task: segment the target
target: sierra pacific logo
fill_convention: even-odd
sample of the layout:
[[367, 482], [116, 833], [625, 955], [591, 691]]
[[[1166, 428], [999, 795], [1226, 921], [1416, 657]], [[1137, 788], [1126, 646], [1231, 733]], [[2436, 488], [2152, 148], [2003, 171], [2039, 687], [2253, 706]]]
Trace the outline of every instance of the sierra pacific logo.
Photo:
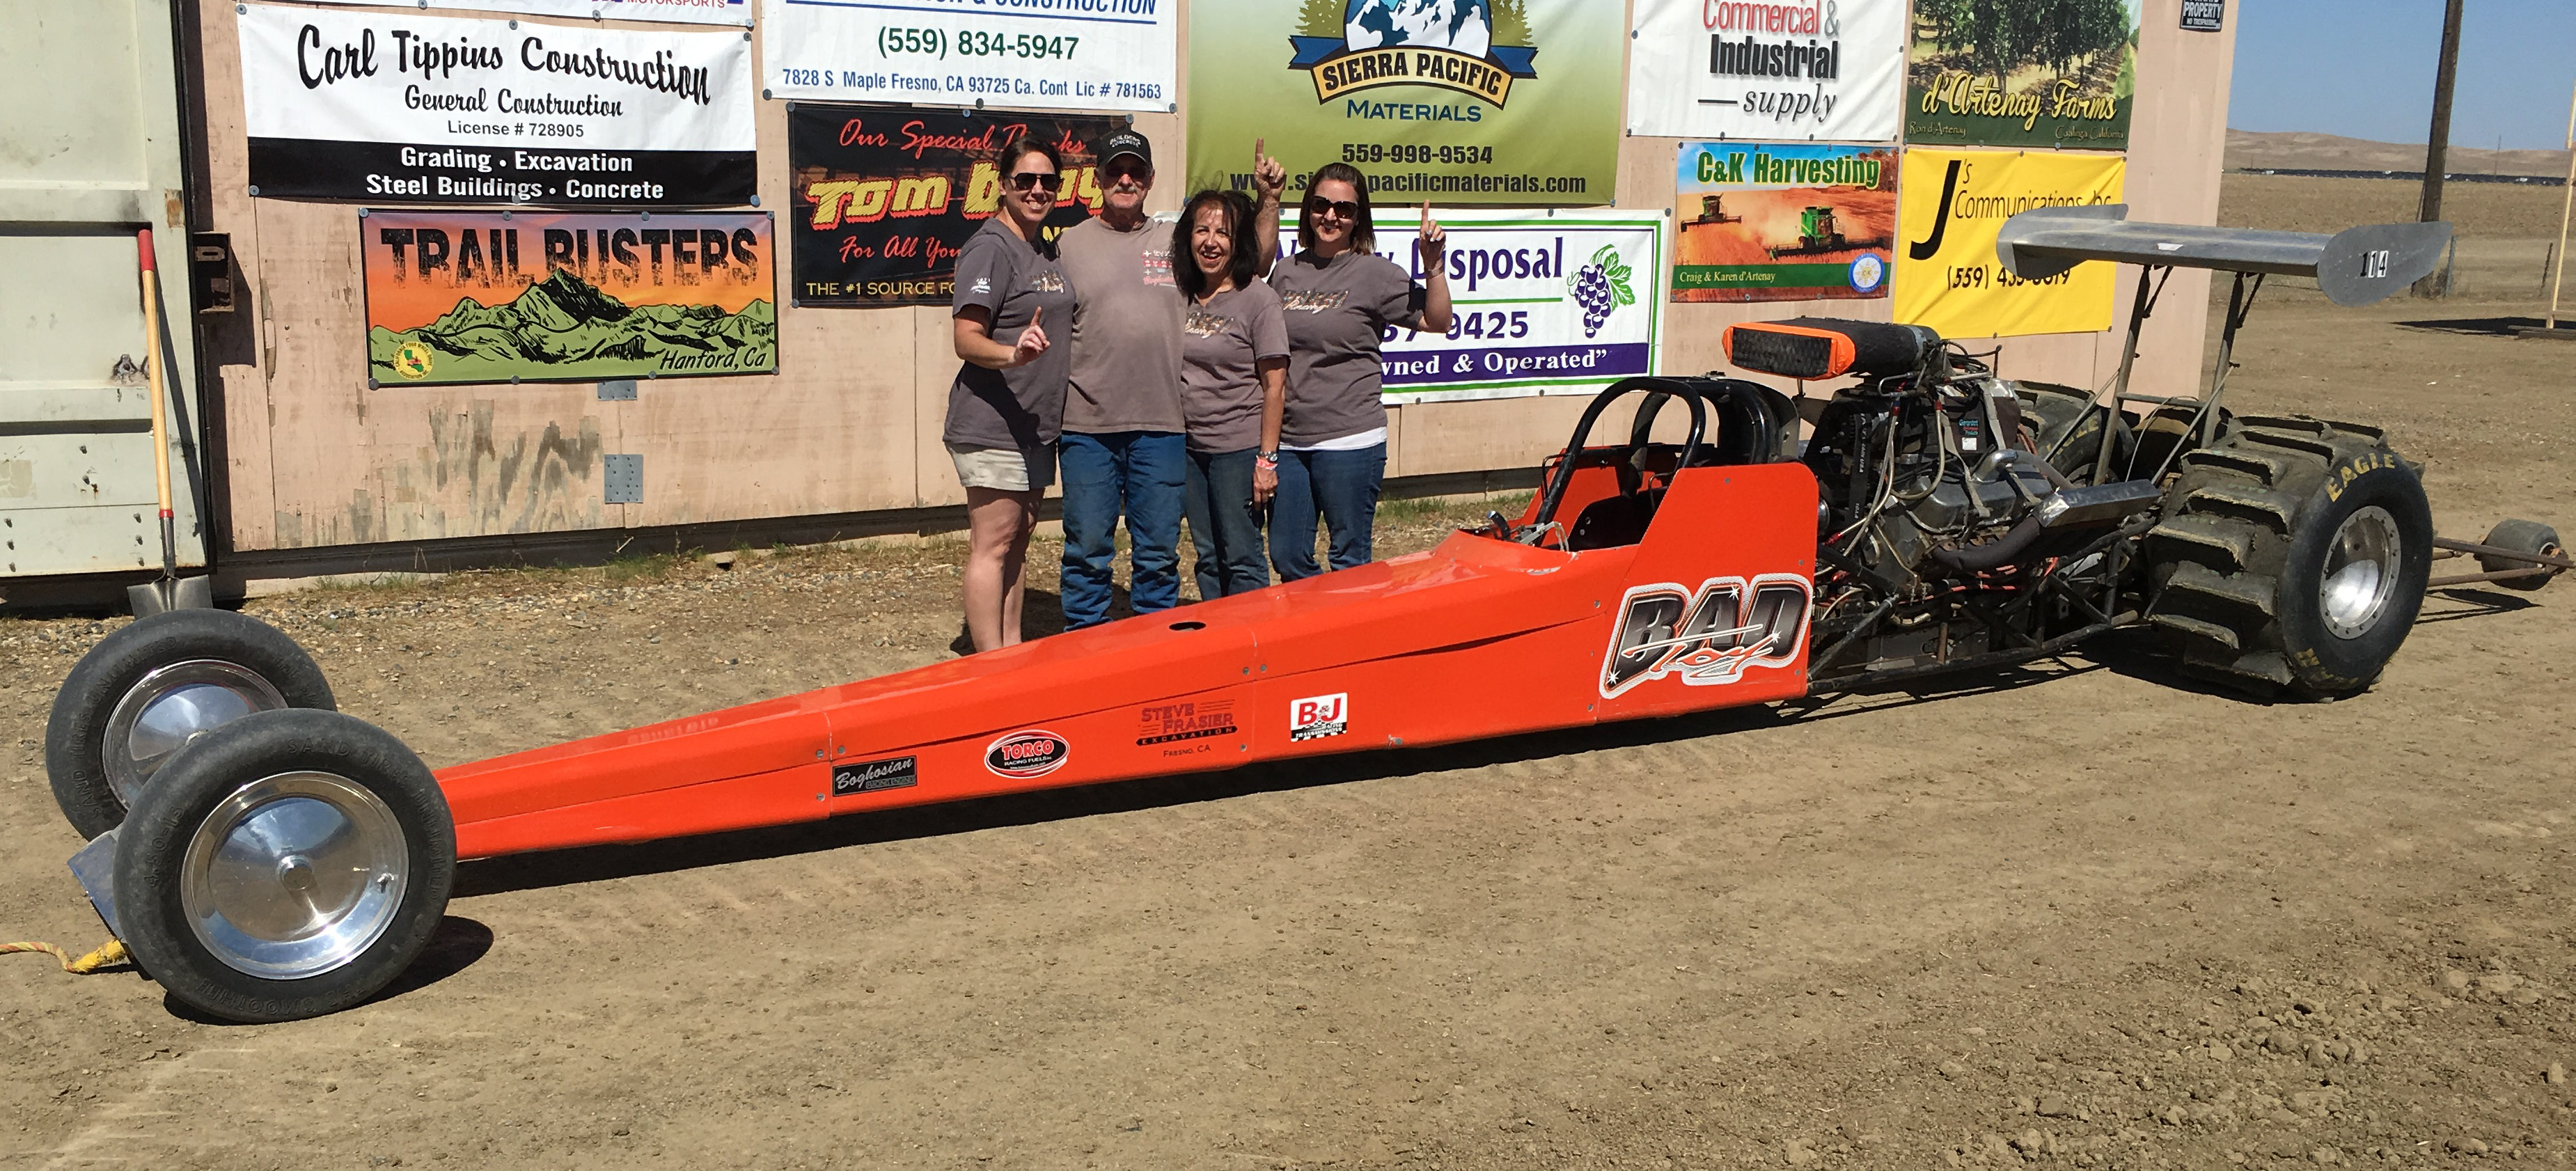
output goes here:
[[1537, 51], [1531, 44], [1523, 0], [1306, 0], [1300, 15], [1300, 35], [1290, 36], [1294, 53], [1288, 68], [1310, 72], [1321, 104], [1348, 93], [1390, 85], [1426, 85], [1454, 90], [1503, 108], [1515, 79], [1535, 77], [1531, 63]]

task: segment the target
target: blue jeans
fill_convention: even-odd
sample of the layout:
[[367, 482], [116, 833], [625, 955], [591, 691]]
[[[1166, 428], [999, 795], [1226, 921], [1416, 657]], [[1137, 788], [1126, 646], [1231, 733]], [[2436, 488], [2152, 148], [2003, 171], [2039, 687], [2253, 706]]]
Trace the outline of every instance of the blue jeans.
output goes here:
[[1221, 453], [1188, 452], [1186, 512], [1196, 554], [1195, 578], [1203, 601], [1261, 589], [1272, 583], [1264, 552], [1261, 522], [1251, 503], [1255, 450], [1248, 449]]
[[1136, 615], [1167, 609], [1178, 604], [1178, 542], [1185, 477], [1185, 439], [1182, 434], [1154, 432], [1063, 433], [1060, 449], [1065, 545], [1061, 575], [1061, 602], [1068, 631], [1107, 622], [1111, 603], [1116, 528], [1123, 512], [1130, 536], [1132, 566], [1130, 604]]
[[1339, 571], [1373, 559], [1373, 521], [1385, 470], [1386, 448], [1383, 443], [1364, 449], [1345, 451], [1281, 451], [1278, 490], [1274, 501], [1269, 532], [1269, 554], [1282, 582], [1316, 576], [1320, 571], [1314, 559], [1315, 531], [1319, 514], [1329, 530], [1329, 567]]

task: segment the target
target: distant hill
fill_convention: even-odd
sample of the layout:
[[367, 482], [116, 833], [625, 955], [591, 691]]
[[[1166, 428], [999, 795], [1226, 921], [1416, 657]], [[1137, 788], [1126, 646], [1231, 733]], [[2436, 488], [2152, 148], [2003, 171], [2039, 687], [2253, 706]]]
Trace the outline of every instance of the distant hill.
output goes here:
[[[2425, 167], [2425, 144], [2399, 144], [2305, 132], [2254, 132], [2232, 129], [2227, 131], [2224, 165], [2227, 169], [2272, 168], [2335, 170], [2383, 170], [2419, 172]], [[2447, 153], [2445, 169], [2450, 173], [2566, 176], [2569, 153], [2563, 150], [2498, 150], [2473, 148], [2454, 142]]]
[[369, 333], [370, 375], [383, 385], [598, 379], [664, 374], [769, 372], [775, 368], [775, 314], [769, 301], [755, 301], [733, 314], [710, 305], [627, 305], [567, 271], [558, 270], [505, 304], [486, 306], [467, 296], [434, 322], [399, 332], [375, 326]]

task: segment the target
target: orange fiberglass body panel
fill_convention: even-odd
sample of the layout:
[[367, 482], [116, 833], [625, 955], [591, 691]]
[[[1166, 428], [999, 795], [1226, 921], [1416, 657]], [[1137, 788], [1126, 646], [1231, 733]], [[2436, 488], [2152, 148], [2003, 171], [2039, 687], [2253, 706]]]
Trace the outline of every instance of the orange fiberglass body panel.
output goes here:
[[1815, 482], [1802, 465], [1700, 467], [1678, 474], [1638, 544], [1570, 553], [1459, 533], [1434, 550], [894, 674], [440, 771], [465, 858], [781, 824], [853, 812], [1374, 748], [1433, 744], [1774, 700], [1805, 692], [1806, 620], [1815, 546]]

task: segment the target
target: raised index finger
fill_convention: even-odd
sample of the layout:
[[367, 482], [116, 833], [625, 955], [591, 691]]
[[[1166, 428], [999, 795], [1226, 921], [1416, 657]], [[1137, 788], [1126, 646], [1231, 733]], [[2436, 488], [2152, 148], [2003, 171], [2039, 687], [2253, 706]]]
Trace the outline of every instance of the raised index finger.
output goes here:
[[1255, 150], [1256, 160], [1266, 158], [1266, 137], [1257, 137], [1256, 140]]

